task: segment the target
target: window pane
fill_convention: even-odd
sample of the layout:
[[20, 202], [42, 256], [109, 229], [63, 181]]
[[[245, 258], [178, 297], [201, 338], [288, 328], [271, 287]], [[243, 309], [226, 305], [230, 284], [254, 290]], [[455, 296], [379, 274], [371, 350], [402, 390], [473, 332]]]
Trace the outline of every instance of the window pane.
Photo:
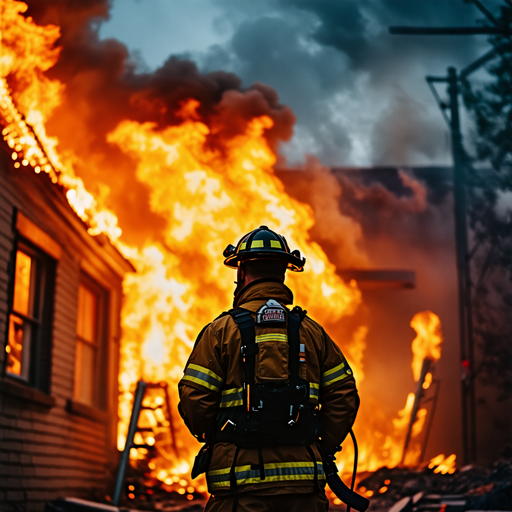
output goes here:
[[32, 258], [18, 249], [16, 256], [15, 280], [14, 287], [14, 293], [13, 310], [28, 316], [30, 316], [32, 312], [30, 310], [30, 291], [32, 263]]
[[77, 330], [78, 336], [92, 343], [96, 343], [96, 329], [97, 307], [97, 297], [93, 292], [81, 284], [79, 288], [78, 307]]
[[8, 343], [6, 348], [7, 356], [7, 372], [28, 379], [29, 373], [30, 346], [31, 334], [31, 327], [30, 323], [22, 320], [11, 313], [9, 321]]
[[76, 351], [75, 370], [75, 376], [74, 399], [82, 403], [89, 405], [93, 405], [93, 393], [94, 371], [95, 349], [87, 344], [77, 339]]

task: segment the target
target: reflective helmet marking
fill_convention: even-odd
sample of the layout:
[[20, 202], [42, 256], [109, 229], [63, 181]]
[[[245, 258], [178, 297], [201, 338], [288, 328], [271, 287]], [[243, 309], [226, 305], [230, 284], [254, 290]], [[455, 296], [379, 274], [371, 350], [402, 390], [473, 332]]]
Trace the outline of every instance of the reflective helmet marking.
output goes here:
[[252, 231], [241, 238], [236, 246], [230, 245], [224, 250], [223, 254], [225, 258], [224, 263], [227, 267], [237, 268], [242, 261], [261, 259], [274, 259], [286, 262], [287, 269], [296, 272], [302, 272], [304, 268], [305, 258], [301, 258], [299, 250], [291, 251], [284, 237], [273, 231], [266, 226], [262, 226]]

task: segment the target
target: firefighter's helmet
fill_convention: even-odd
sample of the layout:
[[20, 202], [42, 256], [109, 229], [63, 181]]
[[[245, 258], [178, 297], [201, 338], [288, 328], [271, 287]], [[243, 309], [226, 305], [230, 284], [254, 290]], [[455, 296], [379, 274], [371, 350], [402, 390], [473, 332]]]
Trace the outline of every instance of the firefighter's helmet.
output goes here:
[[241, 238], [236, 247], [231, 244], [227, 246], [223, 253], [225, 259], [224, 264], [229, 267], [233, 268], [237, 268], [241, 262], [249, 260], [264, 259], [274, 259], [284, 261], [287, 265], [286, 269], [296, 272], [303, 272], [306, 260], [303, 256], [301, 259], [300, 251], [294, 250], [292, 253], [287, 243], [285, 237], [271, 230], [266, 226], [262, 226], [252, 231]]

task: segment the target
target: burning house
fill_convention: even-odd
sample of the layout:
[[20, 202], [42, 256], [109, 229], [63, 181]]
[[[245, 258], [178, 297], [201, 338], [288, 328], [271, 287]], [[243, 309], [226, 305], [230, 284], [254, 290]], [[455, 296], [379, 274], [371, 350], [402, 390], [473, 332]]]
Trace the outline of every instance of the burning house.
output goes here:
[[[134, 441], [128, 457], [160, 489], [194, 499], [206, 489], [203, 481], [190, 481], [191, 464], [199, 446], [177, 416], [177, 386], [198, 331], [232, 303], [233, 277], [221, 260], [224, 247], [263, 222], [271, 226], [308, 257], [305, 273], [287, 278], [297, 302], [327, 329], [346, 354], [361, 390], [362, 406], [356, 428], [360, 449], [360, 471], [372, 471], [459, 450], [459, 430], [456, 392], [442, 394], [434, 425], [432, 405], [425, 406], [441, 375], [446, 390], [459, 385], [456, 325], [450, 321], [456, 308], [451, 204], [446, 194], [432, 201], [428, 179], [392, 168], [392, 179], [362, 183], [312, 161], [296, 173], [276, 171], [279, 143], [291, 138], [294, 116], [270, 87], [258, 83], [244, 90], [235, 75], [219, 72], [201, 75], [193, 63], [172, 57], [154, 73], [135, 73], [126, 48], [116, 41], [99, 41], [97, 19], [108, 16], [108, 2], [68, 2], [0, 0], [3, 19], [0, 77], [0, 113], [2, 156], [0, 167], [0, 327], [6, 335], [0, 391], [0, 505], [23, 504], [35, 510], [59, 495], [104, 499], [108, 478], [116, 469], [120, 450]], [[147, 384], [137, 433], [129, 440], [129, 422], [139, 380]], [[349, 472], [354, 451], [349, 443], [338, 459], [339, 470]], [[398, 240], [407, 229], [414, 234], [415, 245]], [[123, 499], [133, 500], [143, 493], [126, 487]], [[453, 455], [442, 470], [456, 470]], [[434, 442], [425, 449], [431, 426]]]
[[2, 371], [0, 380], [0, 509], [5, 510], [40, 510], [45, 502], [64, 494], [79, 496], [104, 495], [117, 461], [116, 440], [118, 395], [117, 387], [123, 276], [135, 269], [114, 247], [106, 236], [91, 236], [86, 225], [70, 207], [61, 187], [54, 183], [57, 175], [32, 131], [16, 110], [3, 89], [0, 105], [0, 117], [4, 138], [0, 144], [0, 330], [4, 336], [0, 358]]

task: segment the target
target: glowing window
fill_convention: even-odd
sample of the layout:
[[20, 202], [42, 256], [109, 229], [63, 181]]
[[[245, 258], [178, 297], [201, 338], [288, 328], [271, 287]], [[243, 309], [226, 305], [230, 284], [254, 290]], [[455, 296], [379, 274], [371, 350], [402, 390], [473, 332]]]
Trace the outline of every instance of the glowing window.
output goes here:
[[94, 283], [88, 279], [84, 279], [79, 287], [77, 313], [75, 367], [74, 400], [89, 406], [99, 406], [99, 383], [101, 379], [101, 369], [103, 365], [101, 349], [101, 344], [102, 315], [104, 299], [104, 292]]
[[6, 372], [8, 376], [22, 380], [26, 383], [45, 392], [49, 392], [51, 369], [51, 345], [55, 276], [56, 262], [45, 253], [34, 247], [30, 243], [20, 239], [18, 242], [13, 269], [7, 344], [5, 348], [6, 353]]
[[13, 303], [9, 321], [8, 343], [6, 348], [7, 356], [7, 372], [20, 377], [25, 380], [29, 380], [31, 347], [32, 342], [40, 322], [36, 298], [38, 285], [37, 280], [38, 263], [36, 259], [22, 250], [18, 250], [16, 254]]

